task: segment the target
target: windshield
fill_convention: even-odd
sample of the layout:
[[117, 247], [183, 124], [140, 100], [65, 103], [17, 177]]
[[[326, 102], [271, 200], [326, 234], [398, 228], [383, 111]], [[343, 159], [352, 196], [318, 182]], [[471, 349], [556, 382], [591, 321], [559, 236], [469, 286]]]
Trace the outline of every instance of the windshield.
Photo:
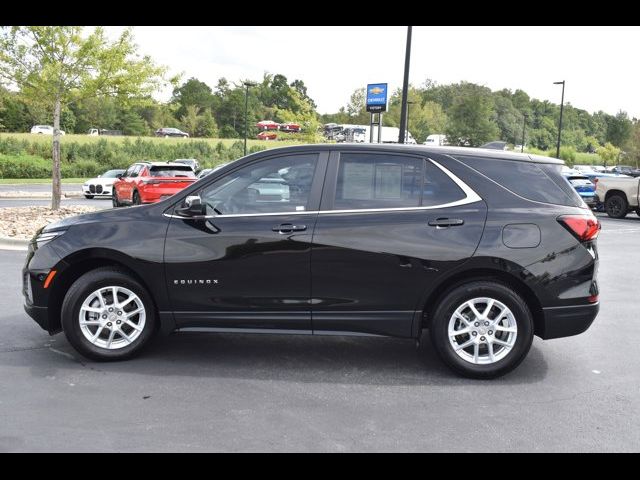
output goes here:
[[155, 177], [180, 177], [195, 178], [195, 174], [191, 168], [191, 167], [185, 165], [184, 167], [180, 166], [152, 166], [150, 170], [150, 176]]
[[104, 178], [114, 178], [118, 175], [116, 174], [120, 174], [124, 173], [124, 170], [110, 170], [101, 175]]

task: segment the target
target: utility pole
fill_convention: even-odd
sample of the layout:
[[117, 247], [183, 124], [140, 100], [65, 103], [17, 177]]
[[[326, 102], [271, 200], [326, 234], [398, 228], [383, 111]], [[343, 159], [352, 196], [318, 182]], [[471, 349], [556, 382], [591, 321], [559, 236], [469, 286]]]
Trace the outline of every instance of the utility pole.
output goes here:
[[408, 91], [409, 85], [409, 72], [411, 48], [412, 26], [407, 26], [407, 34], [405, 58], [404, 77], [403, 82], [402, 99], [400, 121], [400, 129], [398, 143], [403, 145], [405, 142], [405, 131], [407, 127], [406, 124]]
[[557, 146], [557, 153], [556, 158], [560, 158], [561, 131], [562, 129], [563, 107], [564, 100], [565, 80], [562, 81], [554, 82], [554, 84], [562, 84], [562, 90], [561, 103], [559, 123], [558, 133]]

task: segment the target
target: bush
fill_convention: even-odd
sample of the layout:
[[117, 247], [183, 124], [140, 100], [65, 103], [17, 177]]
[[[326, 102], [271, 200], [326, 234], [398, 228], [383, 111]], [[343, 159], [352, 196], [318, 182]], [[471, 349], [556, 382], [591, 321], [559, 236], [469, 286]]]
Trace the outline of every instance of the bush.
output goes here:
[[[126, 138], [115, 141], [103, 137], [90, 142], [82, 142], [74, 141], [61, 143], [61, 172], [63, 177], [85, 177], [98, 175], [109, 169], [118, 168], [126, 168], [136, 161], [151, 160], [166, 161], [181, 158], [197, 158], [202, 166], [210, 167], [239, 158], [244, 154], [244, 141], [236, 141], [228, 147], [222, 142], [215, 143], [204, 140], [193, 140], [182, 142], [137, 138], [133, 140]], [[36, 139], [20, 139], [9, 136], [0, 138], [0, 178], [49, 178], [51, 174], [51, 162], [52, 152], [51, 143]], [[249, 148], [248, 153], [264, 150], [266, 146], [254, 145]]]
[[51, 162], [43, 158], [30, 155], [10, 155], [0, 154], [0, 178], [46, 178], [51, 177], [52, 173]]

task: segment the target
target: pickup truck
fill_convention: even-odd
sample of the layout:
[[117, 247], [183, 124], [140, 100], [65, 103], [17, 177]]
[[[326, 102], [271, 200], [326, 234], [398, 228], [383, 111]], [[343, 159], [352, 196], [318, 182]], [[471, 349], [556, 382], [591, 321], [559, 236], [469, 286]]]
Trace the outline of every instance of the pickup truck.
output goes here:
[[631, 211], [635, 211], [640, 217], [640, 206], [639, 202], [640, 186], [640, 178], [624, 177], [603, 177], [598, 179], [596, 186], [596, 202], [603, 202], [606, 213], [613, 218], [623, 218]]

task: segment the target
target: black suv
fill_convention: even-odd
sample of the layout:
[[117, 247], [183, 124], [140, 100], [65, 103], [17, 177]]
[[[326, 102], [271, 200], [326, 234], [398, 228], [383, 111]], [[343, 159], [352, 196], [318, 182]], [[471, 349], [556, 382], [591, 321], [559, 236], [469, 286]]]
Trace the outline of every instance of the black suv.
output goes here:
[[50, 334], [64, 330], [69, 341], [82, 355], [99, 360], [120, 360], [138, 353], [156, 332], [195, 330], [330, 334], [368, 334], [420, 339], [425, 328], [442, 360], [460, 374], [481, 378], [495, 377], [513, 369], [527, 356], [534, 334], [546, 339], [580, 334], [590, 326], [599, 309], [596, 276], [598, 257], [595, 240], [601, 226], [560, 172], [561, 162], [550, 158], [484, 149], [390, 145], [306, 145], [262, 151], [229, 164], [158, 204], [86, 214], [45, 226], [31, 241], [23, 276], [26, 311]]

